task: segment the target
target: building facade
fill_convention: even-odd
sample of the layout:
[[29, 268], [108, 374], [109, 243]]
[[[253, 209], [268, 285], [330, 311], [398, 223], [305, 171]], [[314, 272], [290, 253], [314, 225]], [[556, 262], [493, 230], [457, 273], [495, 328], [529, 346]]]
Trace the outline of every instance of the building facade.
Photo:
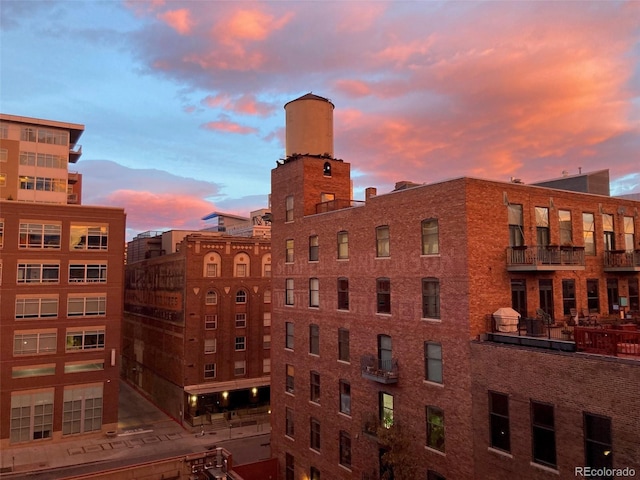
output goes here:
[[[125, 316], [123, 332], [123, 376], [173, 417], [193, 426], [228, 420], [247, 413], [268, 412], [269, 405], [271, 321], [271, 257], [270, 240], [267, 235], [238, 237], [219, 231], [169, 231], [157, 236], [155, 244], [144, 234], [129, 243], [128, 252], [135, 252], [126, 267], [125, 296]], [[151, 254], [146, 256], [135, 242], [151, 247]]]
[[[570, 324], [599, 316], [595, 322], [631, 322], [638, 314], [640, 204], [636, 201], [521, 184], [463, 178], [422, 186], [402, 181], [397, 190], [383, 196], [368, 188], [363, 203], [351, 199], [350, 164], [325, 155], [333, 146], [295, 138], [295, 146], [272, 172], [272, 242], [273, 250], [272, 449], [285, 479], [380, 479], [394, 470], [395, 478], [457, 479], [574, 478], [574, 466], [631, 467], [640, 472], [640, 443], [635, 433], [640, 427], [640, 404], [634, 392], [640, 391], [640, 332], [632, 331], [611, 349], [597, 349], [595, 339], [614, 331]], [[325, 118], [333, 105], [325, 99], [309, 94], [285, 105], [288, 120], [291, 104]], [[497, 334], [492, 313], [502, 307], [513, 308], [522, 317], [514, 332]], [[562, 328], [571, 328], [573, 340], [554, 339]], [[521, 324], [540, 327], [540, 332], [521, 330]]]
[[68, 163], [77, 161], [81, 152], [77, 141], [85, 127], [80, 125], [1, 114], [0, 119], [0, 278], [1, 286], [0, 327], [0, 447], [69, 438], [78, 435], [93, 435], [117, 428], [119, 367], [125, 218], [123, 209], [76, 205], [82, 197], [69, 193], [81, 186], [78, 177], [68, 173]]

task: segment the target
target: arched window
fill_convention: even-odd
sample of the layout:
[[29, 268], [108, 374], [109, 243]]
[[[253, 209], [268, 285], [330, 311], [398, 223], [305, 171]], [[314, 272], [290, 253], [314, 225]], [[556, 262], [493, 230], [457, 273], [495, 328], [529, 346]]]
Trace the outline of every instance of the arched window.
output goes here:
[[216, 305], [218, 302], [218, 297], [216, 292], [212, 290], [211, 290], [207, 292], [205, 299], [205, 303], [208, 305]]
[[249, 255], [243, 252], [237, 254], [234, 258], [234, 277], [250, 277], [250, 266]]
[[241, 289], [236, 293], [236, 303], [239, 304], [245, 304], [247, 301], [247, 295], [246, 291]]
[[331, 177], [332, 175], [331, 170], [331, 166], [330, 162], [325, 162], [323, 168], [323, 175], [326, 176]]
[[203, 265], [203, 277], [221, 277], [221, 256], [216, 252], [211, 252], [205, 255]]

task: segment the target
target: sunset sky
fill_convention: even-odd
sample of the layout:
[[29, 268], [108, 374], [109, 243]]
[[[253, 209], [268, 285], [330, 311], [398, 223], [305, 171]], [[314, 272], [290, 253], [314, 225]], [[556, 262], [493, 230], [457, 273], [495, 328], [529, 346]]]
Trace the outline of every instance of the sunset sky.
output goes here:
[[267, 205], [271, 170], [284, 154], [284, 103], [311, 91], [334, 102], [335, 156], [351, 163], [356, 200], [366, 186], [377, 186], [379, 194], [391, 189], [396, 181], [430, 182], [464, 176], [506, 181], [515, 176], [525, 183], [560, 177], [564, 169], [571, 174], [609, 168], [613, 194], [640, 193], [640, 2], [479, 2], [289, 1], [244, 3], [232, 1], [2, 1], [0, 8], [0, 112], [84, 124], [83, 154], [75, 169], [84, 175], [83, 203], [125, 207], [129, 237], [145, 230], [203, 227], [202, 217], [214, 209], [242, 215]]

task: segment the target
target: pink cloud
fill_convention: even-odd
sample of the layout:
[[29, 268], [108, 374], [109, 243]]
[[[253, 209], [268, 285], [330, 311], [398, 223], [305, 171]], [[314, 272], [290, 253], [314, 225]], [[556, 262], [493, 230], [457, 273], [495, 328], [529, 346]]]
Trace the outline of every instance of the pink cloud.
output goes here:
[[192, 30], [194, 23], [191, 17], [189, 9], [179, 9], [177, 10], [173, 10], [158, 14], [158, 17], [182, 35], [188, 35]]
[[228, 94], [219, 94], [214, 96], [210, 95], [201, 100], [203, 104], [211, 108], [219, 108], [239, 114], [253, 115], [266, 117], [271, 114], [275, 110], [274, 106], [265, 102], [258, 101], [254, 94], [247, 94], [234, 97]]
[[208, 130], [220, 131], [221, 132], [240, 134], [244, 135], [257, 133], [258, 130], [252, 127], [244, 126], [242, 125], [224, 118], [219, 119], [221, 120], [208, 122], [202, 125], [201, 128]]
[[283, 15], [278, 18], [274, 15], [269, 14], [259, 10], [249, 10], [241, 9], [236, 11], [215, 26], [211, 34], [222, 43], [232, 43], [238, 41], [263, 41], [275, 31], [284, 27], [293, 17], [293, 13], [288, 13]]

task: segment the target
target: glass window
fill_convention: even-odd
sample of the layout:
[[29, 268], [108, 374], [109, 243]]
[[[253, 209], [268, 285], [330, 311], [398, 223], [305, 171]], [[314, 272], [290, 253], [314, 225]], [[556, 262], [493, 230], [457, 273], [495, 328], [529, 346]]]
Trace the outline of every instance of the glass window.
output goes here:
[[13, 352], [14, 356], [21, 355], [31, 355], [52, 353], [56, 353], [57, 333], [54, 331], [43, 332], [33, 331], [28, 332], [14, 333], [14, 347]]
[[242, 376], [246, 374], [246, 363], [245, 359], [240, 361], [235, 361], [234, 364], [234, 375], [237, 376]]
[[51, 438], [53, 433], [53, 419], [54, 391], [50, 391], [26, 394], [11, 395], [10, 427], [10, 443], [12, 444], [46, 438]]
[[106, 314], [106, 296], [88, 296], [84, 297], [68, 297], [67, 314], [69, 317], [76, 316], [102, 316]]
[[263, 337], [263, 349], [270, 349], [271, 345], [271, 335], [269, 334], [264, 334]]
[[349, 259], [348, 238], [348, 232], [344, 231], [340, 231], [337, 235], [337, 259]]
[[287, 239], [286, 242], [286, 251], [285, 262], [288, 263], [293, 263], [294, 261], [294, 240], [292, 239]]
[[444, 452], [445, 450], [445, 440], [444, 417], [444, 413], [442, 409], [432, 406], [426, 406], [426, 424], [427, 438], [426, 445], [431, 448]]
[[61, 245], [61, 225], [57, 224], [20, 223], [19, 228], [19, 248], [24, 249], [60, 249]]
[[340, 464], [348, 468], [352, 467], [351, 466], [351, 439], [350, 434], [345, 431], [340, 431]]
[[594, 221], [594, 213], [583, 213], [583, 238], [585, 250], [585, 255], [596, 255], [595, 239], [594, 232], [595, 232]]
[[539, 246], [547, 246], [550, 244], [549, 221], [549, 209], [545, 207], [535, 207], [536, 226], [537, 244]]
[[433, 470], [428, 470], [427, 473], [427, 480], [446, 480], [446, 478], [444, 476]]
[[440, 343], [430, 342], [425, 342], [424, 345], [425, 371], [425, 378], [426, 380], [438, 383], [443, 383], [443, 372], [442, 351], [442, 347]]
[[604, 250], [607, 251], [615, 250], [614, 220], [613, 215], [603, 213], [602, 216], [603, 227], [604, 239]]
[[390, 314], [391, 312], [391, 306], [390, 299], [391, 301], [390, 290], [390, 280], [387, 278], [379, 278], [376, 280], [377, 296], [377, 313]]
[[294, 428], [294, 414], [292, 409], [287, 407], [285, 409], [285, 435], [289, 437], [293, 438], [295, 433]]
[[105, 283], [107, 280], [107, 264], [69, 264], [69, 283]]
[[216, 364], [214, 363], [209, 363], [204, 365], [204, 378], [215, 378], [216, 376]]
[[634, 217], [626, 216], [623, 218], [624, 224], [624, 230], [625, 250], [628, 252], [633, 252], [635, 249], [635, 240]]
[[314, 235], [309, 237], [309, 261], [318, 261], [319, 257], [319, 237], [316, 235]]
[[271, 290], [265, 290], [263, 294], [263, 303], [268, 304], [272, 303], [271, 302]]
[[567, 210], [558, 210], [559, 217], [560, 245], [572, 245], [573, 243], [572, 231], [571, 212]]
[[285, 293], [285, 305], [294, 305], [294, 279], [290, 278], [288, 278], [287, 280], [286, 278]]
[[566, 316], [571, 314], [571, 310], [576, 308], [575, 287], [575, 281], [572, 279], [562, 279], [563, 305], [563, 312]]
[[379, 392], [379, 415], [380, 425], [384, 428], [389, 429], [393, 425], [394, 419], [394, 396], [385, 392]]
[[285, 325], [286, 335], [285, 344], [285, 348], [289, 349], [293, 349], [294, 347], [294, 324], [291, 322], [286, 322]]
[[71, 329], [66, 331], [66, 351], [88, 350], [99, 349], [105, 349], [105, 329], [89, 330], [75, 330]]
[[294, 392], [294, 386], [295, 370], [293, 365], [287, 364], [286, 367], [286, 392], [293, 394]]
[[22, 297], [18, 297], [16, 300], [16, 308], [15, 319], [46, 318], [58, 316], [58, 298]]
[[319, 451], [321, 446], [320, 425], [320, 423], [318, 419], [312, 417], [310, 420], [310, 448], [314, 450]]
[[271, 366], [271, 360], [270, 358], [266, 358], [264, 359], [263, 360], [263, 373], [270, 373], [271, 371], [270, 364]]
[[350, 362], [349, 329], [340, 328], [338, 331], [338, 359], [341, 361]]
[[286, 197], [285, 204], [286, 211], [285, 218], [285, 222], [289, 222], [293, 221], [294, 217], [294, 199], [293, 195], [291, 195]]
[[638, 312], [640, 309], [640, 287], [639, 289], [640, 281], [637, 279], [629, 279], [628, 282], [629, 304], [629, 310], [631, 311]]
[[531, 401], [532, 444], [533, 456], [533, 461], [540, 464], [556, 468], [555, 420], [554, 422], [554, 407], [551, 405]]
[[339, 389], [340, 397], [340, 412], [347, 415], [351, 415], [351, 402], [350, 383], [344, 380], [340, 380], [339, 386], [340, 390]]
[[205, 339], [204, 342], [204, 353], [207, 354], [211, 354], [216, 353], [216, 340], [218, 340], [214, 338], [212, 339]]
[[106, 225], [89, 226], [83, 225], [73, 225], [72, 223], [70, 230], [70, 249], [75, 250], [108, 250], [108, 226]]
[[508, 207], [508, 216], [509, 230], [510, 242], [509, 244], [511, 247], [524, 245], [523, 222], [523, 212], [522, 205], [518, 204], [510, 204]]
[[319, 326], [315, 324], [311, 324], [309, 327], [309, 354], [320, 355], [319, 346], [319, 341], [320, 343], [319, 334]]
[[316, 403], [320, 404], [320, 374], [313, 370], [310, 374], [310, 401]]
[[613, 469], [612, 425], [611, 418], [584, 412], [584, 427], [585, 449], [585, 465], [594, 469]]
[[246, 277], [247, 275], [247, 264], [239, 263], [237, 264], [236, 265], [236, 277]]
[[422, 220], [422, 255], [435, 255], [439, 253], [439, 243], [438, 220], [436, 219]]
[[59, 272], [60, 268], [59, 264], [22, 263], [18, 263], [17, 268], [17, 283], [59, 283]]
[[316, 278], [311, 278], [309, 281], [309, 307], [319, 307], [319, 280]]
[[103, 396], [103, 389], [102, 385], [86, 387], [65, 387], [63, 402], [63, 420], [62, 431], [63, 435], [75, 434], [101, 430], [102, 426]]
[[388, 226], [380, 226], [376, 228], [376, 257], [390, 257], [390, 232]]
[[606, 278], [607, 294], [607, 298], [609, 310], [609, 313], [613, 315], [619, 315], [619, 299], [618, 278]]
[[209, 315], [205, 315], [205, 329], [210, 330], [216, 329], [217, 327], [217, 315], [211, 315], [207, 314]]
[[218, 301], [218, 297], [216, 292], [212, 290], [211, 290], [206, 293], [205, 301], [206, 305], [216, 305]]
[[286, 453], [285, 466], [285, 480], [294, 480], [294, 476], [295, 472], [294, 467], [294, 458], [292, 454]]
[[236, 304], [245, 304], [247, 301], [247, 295], [246, 291], [242, 290], [238, 290], [238, 291], [236, 294]]
[[236, 328], [246, 328], [246, 313], [236, 313], [235, 324]]
[[235, 350], [238, 351], [242, 351], [246, 350], [246, 337], [244, 336], [236, 336], [235, 339]]
[[424, 278], [422, 281], [422, 314], [423, 318], [440, 318], [440, 295], [439, 280], [435, 278]]
[[509, 410], [509, 402], [508, 395], [495, 392], [489, 392], [489, 411], [490, 433], [490, 446], [510, 453], [510, 433]]
[[315, 467], [311, 466], [310, 469], [310, 471], [309, 480], [321, 480], [320, 471]]
[[340, 277], [337, 281], [337, 292], [338, 304], [337, 308], [340, 310], [349, 310], [349, 282], [348, 278]]

